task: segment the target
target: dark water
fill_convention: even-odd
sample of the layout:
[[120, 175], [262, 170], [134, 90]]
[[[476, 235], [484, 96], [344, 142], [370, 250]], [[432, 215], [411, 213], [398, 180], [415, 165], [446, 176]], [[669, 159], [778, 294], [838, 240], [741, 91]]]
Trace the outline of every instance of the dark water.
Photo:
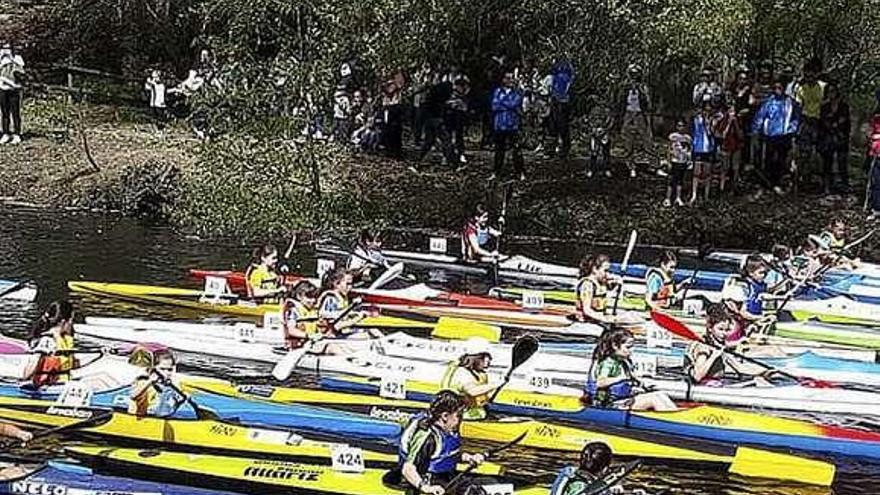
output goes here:
[[[41, 289], [34, 305], [0, 304], [0, 327], [5, 335], [23, 336], [44, 305], [53, 300], [67, 297], [66, 281], [78, 279], [168, 285], [193, 285], [186, 272], [186, 268], [242, 269], [252, 248], [231, 240], [207, 241], [180, 235], [163, 225], [144, 224], [115, 216], [84, 212], [35, 210], [0, 206], [0, 278], [32, 278]], [[831, 490], [801, 485], [755, 481], [692, 467], [653, 464], [641, 467], [631, 478], [631, 484], [655, 494], [668, 489], [673, 493], [702, 494], [806, 495], [834, 493], [843, 494], [880, 494], [880, 474], [861, 466], [851, 466], [849, 470], [870, 471], [864, 475], [848, 475]], [[80, 313], [95, 316], [145, 317], [167, 319], [204, 319], [210, 315], [154, 306], [139, 305], [98, 298], [73, 297]], [[516, 472], [546, 477], [562, 466], [576, 461], [576, 454], [559, 454], [515, 449], [498, 459]], [[187, 368], [239, 380], [256, 379], [267, 374], [269, 367], [229, 360], [184, 355], [184, 364]], [[510, 250], [549, 260], [574, 264], [585, 252], [574, 244], [510, 246]], [[420, 274], [424, 279], [444, 280], [454, 287], [476, 290], [485, 289], [487, 281], [434, 272]], [[295, 269], [314, 272], [314, 262], [305, 248], [296, 258]], [[426, 245], [425, 238], [389, 239], [386, 244]], [[283, 249], [286, 239], [272, 239]], [[650, 253], [637, 253], [636, 259], [644, 258]]]

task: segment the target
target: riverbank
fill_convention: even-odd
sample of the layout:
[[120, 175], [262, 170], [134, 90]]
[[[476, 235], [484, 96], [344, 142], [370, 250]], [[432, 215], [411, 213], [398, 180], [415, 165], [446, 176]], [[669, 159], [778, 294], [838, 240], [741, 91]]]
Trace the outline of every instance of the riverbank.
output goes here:
[[[506, 189], [512, 190], [507, 207], [509, 235], [622, 242], [634, 228], [640, 231], [640, 242], [692, 246], [704, 242], [732, 248], [767, 248], [778, 240], [797, 244], [805, 233], [820, 230], [832, 215], [846, 216], [858, 231], [867, 229], [859, 189], [861, 178], [853, 181], [856, 193], [850, 197], [822, 198], [807, 186], [797, 195], [754, 197], [755, 187], [690, 207], [666, 208], [661, 206], [666, 179], [644, 171], [635, 179], [626, 178], [622, 165], [615, 168], [615, 178], [585, 178], [582, 159], [561, 162], [527, 154], [527, 182], [490, 183], [491, 151], [474, 151], [467, 167], [458, 170], [424, 163], [420, 174], [410, 171], [416, 151], [409, 148], [406, 161], [394, 161], [371, 155], [353, 154], [322, 143], [304, 149], [292, 141], [228, 138], [203, 144], [180, 122], [159, 133], [143, 111], [89, 105], [73, 107], [56, 100], [29, 99], [25, 109], [26, 140], [19, 147], [0, 146], [0, 196], [38, 205], [120, 211], [125, 215], [165, 217], [182, 229], [204, 235], [232, 235], [255, 239], [296, 230], [353, 230], [366, 225], [388, 229], [420, 229], [453, 235], [463, 218], [480, 202], [499, 209]], [[305, 156], [318, 164], [321, 196], [315, 196], [307, 171], [301, 167]]]

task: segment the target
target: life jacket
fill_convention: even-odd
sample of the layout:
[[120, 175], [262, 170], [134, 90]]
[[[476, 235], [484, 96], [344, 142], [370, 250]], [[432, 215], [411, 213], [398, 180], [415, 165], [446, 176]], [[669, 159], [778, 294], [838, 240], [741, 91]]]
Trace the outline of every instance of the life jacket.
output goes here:
[[[157, 386], [150, 386], [139, 397], [130, 397], [128, 405], [128, 413], [140, 417], [167, 417], [172, 415], [177, 410], [182, 398], [170, 387], [166, 387], [158, 386], [159, 390], [156, 389]], [[146, 380], [150, 378], [147, 375], [138, 376], [138, 380]]]
[[[590, 398], [592, 402], [602, 407], [606, 407], [619, 400], [626, 399], [633, 396], [633, 386], [631, 380], [627, 380], [616, 383], [609, 387], [600, 389], [597, 382], [595, 371], [602, 363], [596, 363], [594, 368], [589, 371], [585, 389], [585, 394]], [[619, 363], [624, 374], [631, 378], [631, 374], [628, 367], [625, 363]], [[612, 356], [606, 359], [617, 359]]]
[[[447, 432], [431, 424], [429, 428], [429, 434], [434, 435], [436, 447], [431, 456], [428, 468], [428, 473], [435, 475], [451, 474], [455, 471], [461, 456], [461, 437], [457, 434]], [[415, 435], [422, 427], [423, 422], [427, 417], [427, 413], [422, 412], [414, 416], [402, 433], [399, 446], [399, 465], [402, 467], [408, 457], [410, 444]]]
[[820, 236], [828, 245], [832, 249], [839, 250], [845, 246], [845, 240], [836, 238], [834, 234], [829, 231], [824, 231]]
[[468, 241], [470, 237], [475, 235], [479, 246], [485, 246], [489, 241], [489, 232], [487, 228], [481, 227], [472, 219], [467, 222], [462, 230], [461, 237], [461, 248], [462, 258], [466, 260], [477, 260], [477, 256], [471, 247], [469, 241]]
[[[321, 294], [317, 303], [317, 312], [320, 319], [318, 322], [318, 329], [323, 333], [332, 336], [336, 334], [336, 331], [332, 324], [336, 318], [350, 306], [350, 301], [336, 290], [328, 290]], [[336, 300], [336, 307], [332, 309], [325, 307], [331, 297]]]
[[746, 306], [746, 309], [750, 314], [759, 316], [763, 314], [763, 302], [760, 297], [760, 296], [766, 292], [767, 286], [765, 282], [758, 282], [748, 278], [747, 280], [748, 287], [747, 298], [745, 302]]
[[43, 386], [67, 382], [70, 378], [69, 373], [76, 365], [76, 358], [72, 353], [74, 349], [74, 339], [72, 335], [61, 335], [56, 337], [46, 334], [41, 339], [51, 339], [47, 344], [45, 351], [52, 351], [43, 353], [40, 357], [34, 373], [32, 379], [34, 386], [38, 388]]
[[688, 347], [685, 353], [684, 360], [684, 369], [686, 373], [686, 378], [693, 384], [705, 383], [714, 379], [718, 379], [723, 378], [725, 371], [724, 355], [719, 356], [711, 365], [709, 371], [703, 379], [698, 382], [693, 379], [693, 371], [697, 358], [702, 355], [709, 357], [712, 355], [713, 349], [708, 345], [702, 342], [692, 342]]
[[279, 280], [277, 275], [274, 271], [263, 265], [256, 265], [248, 269], [247, 276], [247, 288], [249, 297], [253, 297], [253, 290], [257, 288], [264, 290], [275, 290], [279, 288]]
[[[295, 322], [296, 325], [301, 327], [306, 334], [310, 335], [319, 334], [319, 329], [318, 320], [316, 318], [318, 313], [315, 308], [309, 309], [299, 301], [289, 299], [285, 300], [282, 315], [285, 329], [290, 322]], [[285, 330], [284, 337], [287, 348], [290, 350], [302, 347], [307, 339], [291, 337]], [[305, 319], [315, 319], [311, 321], [301, 321]]]
[[[647, 283], [653, 275], [659, 277], [662, 283], [660, 290], [657, 293], [653, 295], [654, 302], [662, 308], [667, 308], [672, 306], [676, 290], [674, 278], [666, 273], [662, 270], [655, 268], [648, 268], [645, 278]], [[648, 295], [646, 291], [646, 296]]]
[[583, 299], [581, 295], [584, 289], [584, 284], [590, 284], [592, 288], [592, 296], [590, 302], [590, 308], [595, 311], [600, 312], [605, 312], [607, 305], [607, 288], [603, 285], [595, 281], [588, 277], [584, 277], [579, 280], [576, 286], [576, 308], [579, 315], [584, 315]]
[[[489, 394], [477, 396], [471, 396], [464, 391], [461, 387], [456, 386], [453, 382], [454, 377], [457, 371], [460, 367], [457, 361], [449, 363], [441, 380], [440, 385], [440, 390], [451, 390], [464, 397], [466, 405], [463, 418], [467, 420], [477, 420], [486, 418], [485, 406], [489, 401]], [[484, 385], [488, 383], [488, 374], [467, 369], [465, 370], [472, 375], [478, 385]]]
[[[565, 495], [570, 493], [581, 494], [590, 486], [590, 484], [595, 482], [595, 478], [590, 478], [588, 474], [580, 472], [576, 466], [567, 466], [559, 471], [550, 489], [550, 495]], [[607, 491], [601, 491], [602, 495], [608, 493]]]

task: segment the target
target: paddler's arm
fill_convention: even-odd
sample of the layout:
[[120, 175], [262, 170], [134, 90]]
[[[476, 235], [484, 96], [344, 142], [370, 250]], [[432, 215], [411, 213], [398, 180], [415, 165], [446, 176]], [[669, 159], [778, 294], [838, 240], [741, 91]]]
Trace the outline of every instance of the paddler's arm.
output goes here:
[[34, 436], [29, 432], [21, 429], [16, 426], [10, 424], [4, 423], [0, 423], [0, 435], [5, 437], [14, 438], [26, 443], [30, 441]]
[[130, 392], [130, 400], [137, 400], [159, 381], [158, 375], [152, 374], [148, 377], [139, 377], [132, 386]]
[[424, 432], [417, 432], [414, 437], [410, 442], [407, 457], [402, 466], [401, 471], [402, 476], [411, 486], [416, 488], [419, 493], [430, 495], [444, 495], [446, 490], [443, 486], [429, 484], [427, 480], [418, 471], [417, 464], [422, 465], [427, 465], [430, 459], [432, 453], [436, 447], [433, 436]]
[[690, 376], [693, 381], [698, 383], [703, 381], [707, 376], [716, 360], [722, 358], [723, 351], [719, 349], [713, 349], [710, 353], [702, 352], [695, 357], [693, 364], [689, 371]]
[[492, 393], [502, 385], [502, 383], [495, 383], [479, 384], [475, 382], [470, 382], [472, 383], [464, 384], [461, 387], [463, 392], [470, 397], [477, 397], [487, 395]]
[[489, 251], [480, 246], [477, 235], [475, 234], [471, 234], [467, 236], [466, 240], [471, 250], [479, 257], [492, 257], [497, 256], [498, 252]]

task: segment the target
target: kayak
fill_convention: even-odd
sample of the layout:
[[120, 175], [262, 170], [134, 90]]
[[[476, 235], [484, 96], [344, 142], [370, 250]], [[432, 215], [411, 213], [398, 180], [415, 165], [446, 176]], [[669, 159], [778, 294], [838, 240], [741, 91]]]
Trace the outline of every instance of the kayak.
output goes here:
[[[824, 485], [833, 477], [833, 467], [804, 458], [706, 441], [689, 440], [651, 432], [637, 431], [603, 425], [600, 429], [582, 425], [575, 427], [559, 423], [550, 423], [532, 418], [503, 417], [462, 423], [460, 432], [463, 438], [506, 443], [526, 432], [519, 446], [549, 451], [580, 452], [585, 444], [592, 441], [602, 441], [610, 447], [615, 456], [659, 459], [720, 467], [731, 473], [755, 477], [795, 480]], [[428, 407], [426, 402], [309, 389], [277, 387], [266, 385], [238, 385], [193, 381], [186, 384], [191, 387], [219, 394], [290, 404], [311, 404], [367, 414], [404, 424], [414, 415]]]
[[[158, 480], [183, 480], [190, 484], [202, 486], [222, 486], [242, 493], [295, 495], [306, 494], [373, 495], [404, 495], [404, 490], [386, 485], [382, 480], [388, 470], [357, 466], [355, 461], [330, 465], [275, 461], [242, 457], [234, 457], [152, 450], [147, 451], [127, 448], [111, 448], [100, 446], [77, 446], [65, 448], [68, 454], [80, 459], [101, 471], [105, 470], [125, 473]], [[525, 487], [498, 492], [528, 495], [548, 494], [545, 488]], [[494, 486], [510, 483], [503, 479], [488, 478]], [[357, 455], [349, 455], [347, 461]]]
[[36, 300], [37, 289], [34, 283], [29, 280], [21, 281], [0, 279], [0, 300], [5, 301], [30, 302]]
[[810, 320], [817, 320], [828, 323], [849, 324], [872, 326], [880, 326], [880, 305], [856, 301], [846, 297], [840, 296], [831, 298], [815, 300], [791, 300], [784, 309], [797, 320], [801, 321]]
[[[862, 262], [859, 267], [853, 270], [837, 269], [832, 269], [827, 272], [826, 277], [844, 278], [853, 275], [863, 276], [867, 279], [880, 279], [880, 264], [866, 262]], [[708, 260], [731, 264], [739, 266], [751, 253], [732, 251], [714, 251], [706, 256], [707, 261]]]
[[[42, 464], [19, 464], [14, 473], [0, 479], [0, 493], [10, 494], [69, 495], [235, 495], [231, 492], [170, 484], [97, 474], [86, 466], [64, 461], [52, 460]], [[3, 472], [3, 463], [0, 463], [0, 472]]]
[[[829, 455], [880, 460], [880, 433], [872, 432], [814, 423], [710, 406], [699, 405], [672, 412], [643, 412], [583, 407], [579, 398], [522, 392], [504, 389], [488, 407], [492, 413], [541, 418], [553, 421], [564, 421], [572, 424], [593, 426], [606, 425], [735, 444], [787, 449], [824, 456]], [[375, 395], [379, 392], [378, 385], [362, 379], [323, 378], [319, 383], [323, 389]], [[438, 388], [436, 384], [420, 382], [406, 382], [406, 399], [430, 401]]]
[[[279, 304], [259, 304], [235, 295], [207, 296], [199, 290], [146, 285], [72, 281], [68, 283], [69, 289], [74, 292], [141, 302], [147, 302], [195, 309], [209, 312], [252, 317], [261, 317], [269, 313], [279, 314], [281, 309]], [[497, 340], [499, 330], [491, 326], [467, 320], [450, 318], [402, 318], [383, 316], [365, 318], [358, 326], [385, 329], [401, 329], [424, 330], [445, 335], [463, 334], [467, 336], [479, 335], [490, 340]]]
[[816, 324], [812, 322], [779, 322], [774, 326], [773, 335], [790, 339], [797, 339], [821, 342], [838, 345], [845, 345], [876, 350], [880, 350], [880, 329], [876, 328], [849, 324]]

